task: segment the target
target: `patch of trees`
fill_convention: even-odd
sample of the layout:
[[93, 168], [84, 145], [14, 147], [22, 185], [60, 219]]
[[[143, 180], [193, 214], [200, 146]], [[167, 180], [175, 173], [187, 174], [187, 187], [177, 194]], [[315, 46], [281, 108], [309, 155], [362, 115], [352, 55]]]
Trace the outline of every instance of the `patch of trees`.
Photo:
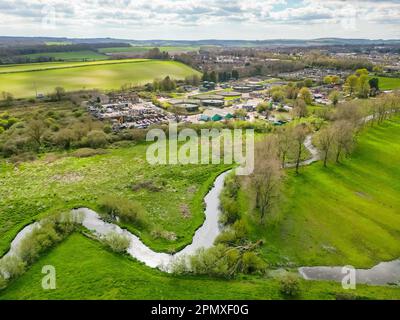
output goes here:
[[386, 120], [400, 113], [400, 93], [390, 93], [392, 94], [387, 94], [378, 99], [372, 100], [369, 106], [369, 112], [371, 116], [370, 121], [371, 125], [378, 124], [382, 124]]
[[248, 183], [254, 195], [254, 211], [258, 213], [258, 221], [263, 224], [266, 220], [267, 216], [271, 216], [275, 211], [280, 198], [281, 192], [283, 171], [281, 169], [277, 144], [275, 139], [268, 137], [256, 144], [254, 152], [255, 166], [254, 172], [248, 177]]
[[154, 91], [158, 92], [160, 91], [165, 92], [169, 92], [174, 91], [177, 87], [176, 81], [167, 76], [162, 80], [157, 80], [159, 79], [154, 80], [151, 88], [153, 92]]
[[181, 53], [183, 54], [176, 55], [174, 56], [174, 60], [185, 64], [192, 67], [193, 68], [198, 69], [198, 66], [196, 62], [196, 58], [194, 55], [194, 53]]
[[332, 117], [332, 121], [329, 125], [325, 126], [316, 134], [315, 139], [316, 145], [320, 151], [324, 166], [327, 167], [329, 160], [339, 164], [343, 157], [350, 155], [356, 143], [357, 134], [367, 122], [374, 123], [380, 123], [399, 112], [400, 108], [400, 98], [396, 95], [386, 95], [378, 99], [369, 102], [367, 107], [362, 108], [361, 104], [354, 101], [339, 105]]
[[334, 158], [337, 164], [339, 163], [342, 155], [349, 155], [351, 152], [355, 143], [355, 130], [354, 126], [350, 121], [346, 120], [337, 120], [333, 124], [321, 129], [316, 136], [316, 144], [321, 153], [321, 156], [323, 161], [324, 167], [327, 167], [327, 164], [330, 159]]
[[[101, 48], [118, 47], [130, 47], [130, 44], [124, 43], [97, 43], [93, 44], [85, 44], [57, 45], [51, 46], [45, 45], [23, 46], [0, 47], [0, 64], [22, 63], [37, 62], [41, 62], [54, 61], [54, 58], [48, 57], [45, 56], [45, 53], [69, 52], [84, 51], [96, 51]], [[39, 54], [44, 53], [42, 57], [35, 58], [23, 57], [23, 55], [35, 54]]]
[[279, 60], [277, 61], [269, 61], [252, 64], [246, 66], [241, 72], [245, 76], [264, 76], [277, 75], [280, 73], [293, 72], [305, 69], [305, 65], [302, 61], [288, 60]]
[[149, 59], [170, 60], [170, 56], [169, 53], [164, 51], [162, 53], [159, 48], [156, 47], [148, 51], [145, 57]]
[[197, 75], [193, 75], [191, 76], [187, 76], [185, 79], [185, 84], [194, 86], [196, 87], [200, 85], [200, 81], [201, 81], [200, 77]]
[[[366, 69], [358, 69], [355, 73], [349, 76], [346, 80], [344, 87], [345, 91], [351, 96], [356, 96], [359, 98], [367, 98], [371, 95], [376, 95], [379, 90], [379, 79], [375, 78], [370, 80], [369, 77], [369, 71]], [[371, 90], [371, 83], [373, 87], [373, 90]]]
[[333, 57], [313, 52], [314, 53], [309, 53], [302, 58], [302, 60], [306, 65], [316, 67], [323, 67], [332, 69], [343, 70], [352, 70], [363, 69], [372, 70], [374, 66], [372, 62], [368, 61], [367, 59], [353, 58], [345, 58]]
[[14, 101], [14, 97], [11, 93], [3, 91], [1, 94], [1, 97], [2, 99], [0, 103], [0, 106], [4, 107], [8, 107], [12, 105]]
[[[95, 148], [103, 148], [111, 142], [118, 138], [107, 132], [107, 124], [92, 119], [83, 108], [77, 107], [66, 100], [54, 103], [48, 102], [42, 106], [31, 104], [31, 108], [37, 109], [18, 114], [18, 118], [14, 117], [11, 112], [2, 113], [0, 117], [0, 154], [6, 157], [10, 157], [14, 162], [18, 162], [33, 158], [36, 153], [45, 151], [77, 149], [86, 147]], [[70, 110], [66, 109], [59, 110], [54, 106], [61, 107], [70, 106]], [[15, 110], [20, 110], [18, 106]]]
[[240, 76], [240, 75], [238, 70], [232, 69], [234, 70], [208, 70], [204, 71], [202, 78], [202, 81], [208, 81], [217, 83], [218, 82], [226, 82], [232, 80], [238, 80]]

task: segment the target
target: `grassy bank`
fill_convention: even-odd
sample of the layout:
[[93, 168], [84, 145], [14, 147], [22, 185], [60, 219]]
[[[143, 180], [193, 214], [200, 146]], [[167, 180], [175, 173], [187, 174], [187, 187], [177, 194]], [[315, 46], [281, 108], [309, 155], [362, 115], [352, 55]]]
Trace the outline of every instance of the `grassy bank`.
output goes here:
[[267, 261], [273, 264], [288, 265], [353, 265], [360, 268], [371, 267], [381, 261], [393, 260], [400, 257], [400, 166], [400, 145], [398, 139], [400, 135], [400, 118], [386, 122], [384, 125], [366, 129], [360, 136], [358, 146], [351, 157], [339, 165], [332, 164], [325, 168], [320, 162], [302, 169], [300, 176], [288, 170], [283, 193], [284, 198], [280, 205], [280, 212], [275, 221], [264, 226], [260, 226], [249, 213], [247, 192], [242, 192], [240, 198], [241, 207], [251, 227], [251, 234], [254, 239], [265, 239], [263, 253]]
[[[286, 298], [280, 293], [279, 282], [275, 279], [270, 278], [248, 277], [231, 281], [212, 279], [204, 277], [194, 277], [172, 276], [149, 268], [124, 256], [120, 256], [109, 251], [96, 241], [90, 240], [79, 234], [74, 234], [63, 243], [43, 257], [25, 274], [14, 282], [4, 291], [0, 293], [0, 300], [9, 299], [281, 299]], [[311, 282], [301, 281], [301, 292], [297, 299], [335, 299], [338, 294], [349, 293], [341, 288], [341, 284], [326, 282]], [[366, 299], [370, 298], [381, 299], [400, 299], [400, 289], [393, 288], [358, 286], [357, 290], [350, 293], [355, 297]], [[41, 270], [44, 265], [52, 265], [56, 268], [57, 276], [57, 290], [44, 291], [41, 287], [41, 280], [43, 276]]]

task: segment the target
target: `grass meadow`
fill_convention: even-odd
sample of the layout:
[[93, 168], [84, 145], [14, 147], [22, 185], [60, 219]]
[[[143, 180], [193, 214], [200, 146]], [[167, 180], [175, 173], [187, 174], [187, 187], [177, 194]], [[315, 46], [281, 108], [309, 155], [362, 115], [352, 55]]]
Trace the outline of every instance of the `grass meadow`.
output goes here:
[[39, 64], [17, 65], [4, 67], [0, 67], [0, 84], [1, 90], [12, 93], [15, 97], [19, 98], [35, 96], [36, 90], [41, 93], [47, 94], [53, 91], [55, 87], [59, 86], [63, 87], [68, 91], [75, 91], [85, 89], [101, 89], [105, 90], [118, 89], [123, 85], [128, 84], [138, 85], [151, 82], [157, 78], [163, 78], [167, 76], [176, 79], [183, 79], [188, 76], [194, 74], [199, 74], [197, 71], [179, 62], [155, 60], [132, 59], [130, 60], [83, 62], [43, 63]]
[[247, 192], [242, 192], [239, 198], [242, 212], [251, 227], [251, 233], [254, 239], [264, 239], [263, 256], [273, 265], [317, 266], [322, 265], [352, 265], [359, 268], [369, 268], [382, 261], [390, 261], [400, 257], [400, 166], [400, 145], [398, 140], [400, 136], [400, 118], [385, 122], [384, 125], [366, 129], [359, 137], [358, 146], [350, 158], [346, 159], [339, 165], [331, 164], [326, 168], [319, 162], [301, 169], [301, 175], [296, 175], [291, 169], [287, 172], [283, 193], [283, 199], [279, 207], [279, 211], [265, 226], [261, 226], [250, 212]]
[[[8, 288], [0, 293], [0, 300], [26, 299], [30, 300], [41, 299], [45, 300], [52, 299], [125, 299], [201, 299], [205, 300], [214, 299], [221, 300], [274, 299], [282, 299], [286, 298], [280, 293], [279, 281], [269, 276], [262, 277], [248, 276], [232, 280], [225, 280], [196, 276], [173, 276], [149, 268], [137, 262], [126, 256], [122, 256], [111, 252], [98, 242], [87, 238], [80, 234], [73, 234], [64, 242], [44, 256], [25, 274], [10, 284]], [[329, 282], [300, 281], [301, 292], [297, 299], [335, 299], [340, 295], [350, 295], [362, 299], [400, 299], [400, 289], [396, 288], [359, 286], [350, 293], [342, 289], [341, 284]], [[42, 276], [42, 268], [46, 265], [52, 265], [56, 268], [57, 276], [57, 289], [44, 291], [41, 286]]]

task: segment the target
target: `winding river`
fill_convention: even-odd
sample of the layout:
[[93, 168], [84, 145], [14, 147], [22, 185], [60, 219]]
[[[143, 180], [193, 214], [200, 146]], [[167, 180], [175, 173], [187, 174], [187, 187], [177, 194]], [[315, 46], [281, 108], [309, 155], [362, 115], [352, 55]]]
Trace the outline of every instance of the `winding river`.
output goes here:
[[[122, 234], [130, 239], [130, 245], [127, 251], [129, 255], [148, 266], [152, 268], [158, 268], [163, 271], [168, 272], [172, 272], [171, 267], [174, 260], [185, 255], [192, 255], [200, 248], [211, 248], [221, 231], [219, 223], [220, 209], [220, 202], [219, 197], [223, 189], [225, 177], [232, 171], [227, 171], [218, 176], [215, 181], [214, 185], [204, 199], [205, 205], [205, 220], [203, 224], [195, 233], [192, 243], [174, 255], [165, 253], [155, 252], [144, 244], [139, 237], [124, 229], [114, 224], [103, 221], [97, 213], [87, 208], [82, 208], [71, 211], [73, 215], [79, 216], [83, 226], [94, 233], [98, 237], [103, 237], [112, 232]], [[357, 270], [356, 275], [358, 283], [363, 283], [377, 285], [384, 285], [390, 283], [400, 283], [400, 260], [396, 260], [391, 262], [384, 262], [368, 270]], [[342, 281], [344, 275], [342, 272], [342, 267], [303, 267], [298, 269], [300, 275], [307, 280], [321, 280]], [[9, 251], [5, 256], [14, 255], [18, 255], [18, 247], [22, 240], [36, 228], [41, 226], [39, 221], [29, 225], [19, 232], [12, 242]], [[312, 136], [308, 135], [305, 141], [305, 146], [311, 154], [311, 158], [305, 161], [301, 162], [300, 166], [306, 166], [320, 159], [318, 151], [312, 144]], [[286, 164], [287, 168], [294, 167], [294, 164]]]
[[[103, 237], [113, 232], [124, 235], [130, 239], [130, 245], [127, 251], [132, 257], [152, 268], [158, 268], [166, 272], [171, 272], [171, 265], [174, 260], [184, 255], [193, 255], [198, 249], [202, 248], [206, 249], [212, 247], [216, 239], [221, 232], [219, 223], [220, 209], [220, 204], [219, 197], [224, 186], [225, 177], [232, 171], [226, 171], [217, 177], [213, 186], [204, 199], [206, 207], [205, 212], [205, 220], [202, 226], [196, 231], [191, 244], [186, 247], [174, 255], [156, 252], [145, 245], [137, 236], [126, 230], [121, 228], [115, 224], [103, 221], [97, 213], [87, 208], [81, 208], [72, 211], [72, 214], [79, 219], [84, 227], [95, 234], [98, 237]], [[18, 255], [18, 249], [22, 240], [36, 228], [40, 227], [40, 221], [27, 226], [19, 232], [12, 242], [9, 251], [5, 256]]]

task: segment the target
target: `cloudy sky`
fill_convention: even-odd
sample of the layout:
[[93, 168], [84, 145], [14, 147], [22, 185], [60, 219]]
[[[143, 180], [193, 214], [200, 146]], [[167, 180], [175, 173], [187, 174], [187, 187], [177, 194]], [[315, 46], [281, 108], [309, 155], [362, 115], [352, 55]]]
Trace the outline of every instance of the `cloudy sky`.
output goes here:
[[282, 38], [305, 39], [323, 37], [369, 38], [378, 39], [400, 38], [400, 0], [235, 0], [69, 0], [0, 0], [0, 35], [27, 36], [90, 37], [109, 37], [131, 39], [272, 39]]

